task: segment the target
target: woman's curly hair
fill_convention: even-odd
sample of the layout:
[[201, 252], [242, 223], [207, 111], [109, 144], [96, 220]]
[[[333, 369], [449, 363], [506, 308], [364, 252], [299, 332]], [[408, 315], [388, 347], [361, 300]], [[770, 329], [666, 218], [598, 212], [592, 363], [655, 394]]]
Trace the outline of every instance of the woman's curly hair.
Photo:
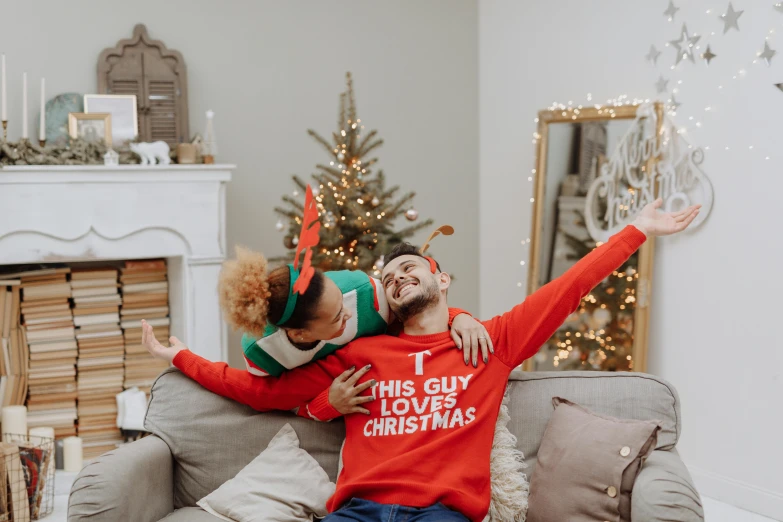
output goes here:
[[[224, 261], [220, 275], [218, 289], [221, 308], [225, 319], [232, 328], [248, 333], [256, 337], [262, 337], [268, 323], [277, 324], [282, 317], [288, 301], [290, 292], [290, 273], [288, 267], [284, 265], [268, 271], [268, 262], [262, 254], [238, 245], [236, 249], [236, 259]], [[324, 291], [324, 277], [321, 270], [317, 270], [304, 294], [299, 298], [291, 316], [286, 322], [284, 326], [288, 328], [303, 328], [316, 313], [318, 303]]]
[[261, 253], [255, 252], [241, 246], [236, 246], [236, 259], [225, 261], [220, 274], [218, 287], [221, 307], [226, 321], [235, 329], [260, 337], [263, 335], [269, 312], [269, 300], [271, 296], [269, 275], [267, 271], [267, 260]]

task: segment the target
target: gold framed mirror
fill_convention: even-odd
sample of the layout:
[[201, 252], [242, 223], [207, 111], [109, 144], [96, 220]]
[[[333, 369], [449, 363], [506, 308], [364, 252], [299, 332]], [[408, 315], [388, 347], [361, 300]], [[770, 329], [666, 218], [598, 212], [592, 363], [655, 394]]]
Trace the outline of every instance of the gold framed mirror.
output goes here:
[[[599, 173], [601, 168], [633, 125], [643, 124], [636, 120], [638, 105], [540, 110], [538, 117], [537, 152], [532, 222], [529, 250], [527, 288], [528, 295], [559, 276], [597, 245], [588, 232], [585, 216], [586, 192]], [[539, 350], [537, 354], [524, 363], [523, 370], [530, 371], [577, 370], [612, 371], [646, 371], [650, 292], [653, 272], [654, 238], [650, 238], [631, 259], [600, 284], [581, 302], [580, 307]], [[639, 176], [653, 171], [654, 158], [640, 168]], [[660, 123], [663, 119], [663, 105], [656, 102], [653, 107]], [[606, 220], [598, 213], [607, 211], [598, 207], [592, 220]]]

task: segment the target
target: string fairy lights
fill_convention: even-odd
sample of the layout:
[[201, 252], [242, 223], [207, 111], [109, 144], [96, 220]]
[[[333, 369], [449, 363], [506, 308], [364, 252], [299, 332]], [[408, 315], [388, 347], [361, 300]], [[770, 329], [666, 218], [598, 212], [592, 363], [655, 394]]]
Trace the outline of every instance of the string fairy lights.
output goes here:
[[[540, 363], [548, 361], [555, 369], [565, 362], [567, 368], [582, 364], [597, 369], [603, 368], [632, 369], [634, 362], [630, 353], [633, 343], [631, 334], [618, 334], [622, 339], [613, 340], [603, 327], [593, 327], [599, 315], [608, 315], [609, 319], [602, 319], [605, 327], [611, 322], [611, 332], [620, 332], [621, 324], [628, 321], [628, 313], [632, 316], [636, 301], [636, 287], [621, 286], [631, 284], [640, 277], [636, 270], [629, 267], [627, 273], [615, 272], [605, 288], [595, 290], [583, 299], [576, 314], [579, 319], [569, 325], [564, 325], [547, 344], [551, 348], [539, 352], [534, 359]], [[547, 108], [558, 122], [576, 121], [583, 112], [589, 111], [586, 117], [592, 119], [597, 114], [610, 121], [619, 115], [625, 119], [630, 114], [627, 109], [620, 111], [620, 107], [633, 107], [650, 106], [650, 99], [632, 98], [624, 94], [603, 103], [592, 103], [592, 94], [588, 93], [589, 104], [577, 104], [572, 100], [565, 103], [555, 102]], [[538, 148], [542, 137], [537, 129], [532, 136], [532, 144]], [[530, 252], [526, 249], [527, 256], [519, 261], [522, 270], [527, 270], [527, 260]], [[527, 178], [529, 183], [533, 182], [538, 172], [534, 167]], [[680, 129], [672, 126], [670, 120], [668, 128], [672, 134], [680, 134]], [[530, 245], [530, 237], [520, 241], [523, 247]], [[562, 336], [569, 336], [573, 330], [575, 342]], [[629, 189], [632, 203], [634, 198], [633, 189]], [[517, 288], [523, 288], [522, 281], [517, 281]], [[540, 124], [540, 118], [536, 117], [533, 123]], [[535, 197], [530, 197], [531, 205], [535, 203]], [[611, 303], [611, 309], [607, 309], [606, 303]], [[545, 151], [538, 150], [537, 154], [545, 154]], [[576, 331], [590, 327], [584, 332]], [[599, 240], [593, 248], [600, 246]], [[629, 210], [630, 206], [625, 206], [624, 210]], [[641, 170], [646, 170], [643, 164]]]
[[[673, 129], [673, 135], [691, 135], [721, 122], [721, 106], [736, 99], [735, 93], [726, 86], [739, 86], [741, 81], [756, 72], [759, 66], [770, 65], [776, 54], [773, 38], [777, 31], [772, 27], [765, 35], [763, 46], [759, 45], [755, 55], [750, 57], [736, 68], [732, 67], [728, 77], [719, 78], [715, 83], [716, 99], [711, 99], [706, 103], [695, 104], [686, 99], [686, 105], [681, 104], [683, 91], [701, 84], [681, 77], [667, 78], [659, 75], [659, 84], [663, 85], [666, 113], [672, 117], [684, 112], [684, 116]], [[569, 331], [554, 344], [554, 358], [541, 354], [536, 357], [546, 358], [556, 367], [575, 356], [574, 339], [589, 339], [593, 343], [590, 348], [591, 366], [597, 367], [617, 350], [616, 340], [611, 339], [603, 328], [591, 328], [584, 333], [576, 332], [572, 337]], [[690, 34], [683, 23], [679, 39], [665, 44], [677, 49], [676, 62], [669, 67], [675, 72], [683, 61], [709, 67], [712, 60], [726, 58], [726, 53], [718, 46], [719, 42], [695, 32]], [[651, 101], [622, 95], [599, 104], [593, 103], [592, 93], [587, 93], [587, 102], [580, 103], [570, 100], [566, 103], [555, 102], [546, 109], [555, 114], [557, 121], [577, 121], [585, 108], [590, 108], [594, 119], [596, 112], [610, 120], [615, 118], [618, 107], [639, 105]], [[742, 143], [741, 135], [737, 141], [720, 144], [703, 144], [702, 150], [724, 151], [733, 157], [739, 154], [755, 156], [768, 162], [772, 156], [766, 151], [752, 143]], [[635, 288], [626, 288], [615, 304], [615, 310], [632, 310], [637, 300]], [[590, 307], [601, 310], [606, 307], [592, 293], [583, 299], [578, 313], [583, 313]], [[628, 270], [628, 274], [615, 272], [610, 280], [631, 284], [640, 276], [632, 270]], [[660, 54], [653, 44], [646, 58], [655, 65]], [[532, 134], [532, 144], [537, 147], [542, 137], [537, 131]], [[532, 183], [538, 173], [532, 168], [527, 178], [528, 183]], [[631, 355], [623, 353], [621, 358], [627, 360], [630, 368], [634, 362]], [[526, 271], [528, 255], [520, 261], [520, 267]], [[527, 237], [520, 242], [523, 248], [530, 244]], [[713, 9], [708, 9], [705, 14], [724, 12]], [[690, 138], [692, 142], [704, 143], [704, 140]], [[537, 116], [532, 122], [537, 125], [541, 122]], [[522, 281], [518, 281], [517, 288], [525, 287]], [[783, 83], [775, 86], [783, 92]], [[530, 197], [530, 203], [535, 205], [535, 197]], [[734, 12], [733, 25], [739, 15]], [[693, 145], [685, 143], [688, 149], [693, 149]], [[714, 30], [709, 36], [715, 36]]]
[[[754, 159], [765, 162], [777, 157], [774, 152], [748, 139], [751, 133], [724, 133], [727, 141], [722, 143], [714, 139], [699, 139], [711, 135], [707, 131], [725, 123], [725, 110], [729, 104], [736, 104], [739, 98], [736, 91], [751, 86], [744, 80], [757, 77], [778, 59], [775, 37], [779, 31], [777, 25], [783, 23], [783, 1], [769, 7], [778, 11], [768, 17], [771, 25], [750, 53], [744, 49], [745, 57], [733, 66], [723, 68], [730, 55], [738, 56], [737, 52], [729, 53], [730, 40], [721, 38], [725, 23], [731, 23], [731, 32], [739, 31], [744, 26], [734, 27], [741, 11], [729, 13], [729, 19], [721, 21], [726, 10], [726, 2], [721, 1], [700, 12], [705, 14], [708, 20], [688, 20], [687, 28], [707, 30], [690, 32], [680, 20], [675, 23], [677, 32], [668, 31], [664, 40], [643, 46], [648, 52], [646, 58], [654, 68], [654, 79], [661, 79], [666, 88], [657, 96], [665, 103], [666, 115], [678, 118], [675, 129], [676, 133], [715, 155], [719, 163], [724, 153], [747, 162]], [[592, 93], [587, 93], [584, 101], [554, 102], [545, 109], [557, 115], [558, 122], [567, 119], [577, 122], [585, 109], [593, 109], [610, 120], [616, 117], [617, 108], [650, 103], [650, 99], [634, 97], [623, 94], [599, 104], [594, 102]], [[519, 241], [525, 255], [519, 261], [520, 277], [516, 287], [523, 289], [530, 263], [525, 262], [529, 259], [530, 237]], [[602, 346], [598, 353], [605, 358], [613, 344], [599, 328], [585, 334]], [[563, 341], [556, 355], [555, 366], [562, 360], [573, 356], [573, 342]], [[637, 302], [634, 290], [626, 295], [620, 306], [631, 307]], [[670, 7], [665, 14], [671, 22], [676, 12], [680, 19], [683, 13], [670, 2]], [[638, 273], [612, 274], [630, 282], [639, 277]], [[533, 183], [539, 174], [534, 167], [525, 177], [528, 183]], [[531, 143], [537, 148], [542, 137], [537, 130], [532, 133]], [[703, 75], [697, 82], [688, 77], [686, 73]], [[531, 212], [536, 201], [533, 193], [529, 199]], [[769, 85], [783, 91], [783, 82]], [[594, 305], [589, 296], [582, 302], [582, 310], [586, 303]], [[679, 44], [678, 54], [667, 54], [677, 49], [672, 40]], [[540, 123], [539, 116], [532, 119], [535, 127]], [[761, 82], [752, 84], [754, 88], [761, 88]], [[686, 144], [688, 149], [693, 149], [695, 145]], [[664, 55], [657, 50], [666, 48]], [[628, 354], [627, 359], [632, 364], [632, 358]]]
[[[715, 91], [719, 98], [703, 105], [703, 109], [691, 109], [693, 104], [684, 106], [691, 112], [684, 124], [677, 124], [677, 134], [689, 136], [720, 121], [721, 116], [720, 105], [734, 100], [726, 87], [747, 78], [763, 64], [770, 66], [776, 54], [774, 37], [777, 33], [776, 26], [783, 22], [779, 15], [768, 17], [773, 22], [755, 53], [724, 77], [715, 82]], [[708, 31], [691, 33], [679, 30], [680, 39], [676, 41], [682, 46], [686, 44], [685, 55], [674, 56], [676, 63], [663, 68], [674, 72], [683, 71], [684, 63], [691, 62], [687, 67], [703, 65], [699, 60], [691, 60], [691, 56], [699, 57], [710, 71], [711, 61], [725, 59], [727, 53], [715, 46], [721, 42], [712, 38], [719, 34], [726, 6], [716, 2], [704, 11], [709, 21], [699, 20], [699, 25], [713, 27]], [[576, 104], [572, 99], [565, 103], [555, 101], [546, 109], [552, 112], [559, 112], [561, 117], [577, 120], [581, 111], [586, 107], [594, 108], [611, 119], [615, 117], [615, 111], [617, 107], [649, 103], [649, 99], [632, 98], [625, 94], [598, 104], [593, 103], [593, 93], [586, 93], [586, 102]], [[735, 155], [740, 153], [753, 155], [768, 162], [775, 156], [752, 143], [739, 144], [731, 143], [717, 145], [694, 139], [692, 140], [703, 144], [704, 151], [724, 152]], [[673, 117], [684, 110], [679, 99], [688, 86], [695, 83], [676, 78], [673, 87], [666, 98], [667, 114]], [[658, 58], [663, 58], [655, 45], [644, 47], [650, 49], [645, 58], [656, 67], [656, 76], [660, 76], [658, 72]], [[674, 14], [680, 9], [672, 6], [670, 1], [670, 7], [665, 13], [670, 23], [674, 20]], [[532, 134], [532, 144], [537, 147], [540, 137], [538, 131]], [[660, 44], [667, 49], [675, 47], [668, 38]], [[532, 169], [527, 181], [531, 184], [535, 179], [536, 169]], [[783, 2], [770, 6], [783, 13]], [[517, 288], [524, 288], [523, 281], [518, 281]], [[521, 242], [523, 247], [529, 244], [528, 239]], [[536, 201], [532, 196], [529, 200], [532, 206]], [[539, 118], [535, 117], [532, 123], [539, 124]], [[519, 263], [523, 270], [528, 269], [524, 263]], [[777, 87], [783, 92], [783, 82]], [[666, 83], [672, 80], [660, 77]]]
[[[580, 113], [586, 108], [591, 108], [596, 110], [599, 115], [605, 115], [610, 119], [616, 118], [616, 110], [618, 107], [633, 106], [637, 106], [643, 103], [649, 103], [651, 99], [631, 98], [625, 93], [615, 98], [607, 99], [605, 103], [593, 103], [593, 98], [592, 93], [586, 93], [586, 103], [582, 104], [575, 104], [573, 100], [568, 101], [567, 103], [553, 102], [546, 110], [553, 113], [560, 113], [560, 117], [569, 117], [573, 120], [577, 120]], [[537, 148], [541, 136], [536, 130], [532, 135], [532, 144]], [[537, 173], [537, 168], [532, 168], [527, 179], [529, 183], [533, 182]], [[520, 242], [524, 246], [529, 245], [532, 240], [528, 237]], [[525, 267], [527, 266], [526, 258], [520, 259], [520, 266]], [[535, 203], [535, 197], [530, 197], [529, 202], [531, 205]], [[525, 285], [519, 280], [516, 287], [521, 288]], [[539, 118], [537, 117], [532, 120], [534, 124], [539, 124]]]
[[[721, 103], [733, 103], [738, 98], [734, 93], [730, 94], [727, 85], [738, 85], [765, 64], [768, 68], [777, 53], [773, 39], [777, 32], [776, 27], [783, 22], [779, 14], [767, 17], [772, 23], [765, 33], [764, 40], [757, 45], [755, 50], [737, 66], [730, 68], [730, 72], [714, 83], [716, 93]], [[742, 11], [733, 11], [721, 2], [722, 6], [716, 3], [705, 10], [706, 20], [700, 19], [699, 24], [712, 29], [701, 34], [695, 32], [690, 36], [704, 38], [693, 43], [693, 52], [701, 58], [706, 66], [706, 71], [710, 70], [712, 60], [717, 57], [718, 61], [727, 59], [727, 52], [722, 52], [720, 47], [714, 47], [727, 41], [713, 38], [723, 36], [729, 28], [739, 32], [736, 22]], [[694, 109], [686, 124], [681, 127], [681, 134], [688, 134], [711, 124], [718, 124], [722, 122], [719, 110], [714, 110], [720, 103], [710, 103], [704, 110]], [[750, 143], [741, 144], [729, 143], [715, 146], [714, 150], [727, 151], [734, 155], [740, 152], [750, 154], [767, 162], [773, 158], [768, 151], [761, 150]], [[669, 115], [676, 115], [681, 104], [676, 101], [675, 95], [681, 94], [684, 81], [680, 78], [669, 94], [668, 105]], [[680, 56], [675, 54], [676, 63], [667, 67], [669, 71], [683, 72]], [[769, 7], [781, 12], [783, 4], [777, 3]], [[670, 41], [664, 43], [664, 47], [674, 47]], [[703, 149], [710, 150], [709, 144], [704, 144]], [[648, 54], [645, 58], [655, 65]], [[656, 75], [660, 74], [656, 66]], [[725, 25], [722, 32], [721, 23]], [[702, 65], [697, 61], [696, 66]], [[688, 82], [692, 85], [697, 82]]]

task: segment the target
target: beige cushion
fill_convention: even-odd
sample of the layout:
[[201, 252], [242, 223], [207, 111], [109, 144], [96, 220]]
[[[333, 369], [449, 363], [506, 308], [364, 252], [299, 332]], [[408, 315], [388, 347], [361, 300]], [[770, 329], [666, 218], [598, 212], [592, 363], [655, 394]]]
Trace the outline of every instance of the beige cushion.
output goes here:
[[531, 478], [535, 475], [538, 450], [548, 422], [553, 412], [552, 397], [562, 397], [579, 404], [597, 413], [625, 419], [654, 420], [660, 423], [661, 429], [658, 435], [656, 449], [671, 450], [677, 442], [681, 429], [680, 403], [675, 388], [661, 378], [648, 374], [629, 372], [591, 372], [581, 371], [523, 372], [516, 370], [510, 375], [510, 413], [509, 429], [518, 439], [518, 446], [525, 456], [527, 476]]
[[259, 413], [232, 400], [210, 393], [174, 368], [163, 372], [154, 383], [144, 426], [167, 443], [174, 458], [174, 508], [195, 506], [196, 502], [233, 477], [262, 451], [285, 424], [290, 424], [297, 434], [301, 447], [313, 456], [332, 481], [336, 481], [338, 455], [341, 442], [345, 437], [344, 422], [340, 419], [325, 423], [304, 419], [287, 412]]
[[269, 443], [268, 447], [233, 478], [197, 503], [204, 510], [229, 522], [279, 522], [312, 521], [314, 514], [321, 517], [327, 515], [326, 503], [335, 490], [335, 486], [321, 467], [308, 453], [299, 447], [299, 439], [290, 424], [286, 424]]
[[531, 480], [528, 522], [570, 521], [575, 522], [631, 521], [631, 492], [637, 475], [643, 462], [655, 447], [659, 427], [656, 422], [621, 419], [596, 414], [565, 399], [555, 397], [552, 401], [555, 408], [544, 434], [538, 454], [538, 467]]

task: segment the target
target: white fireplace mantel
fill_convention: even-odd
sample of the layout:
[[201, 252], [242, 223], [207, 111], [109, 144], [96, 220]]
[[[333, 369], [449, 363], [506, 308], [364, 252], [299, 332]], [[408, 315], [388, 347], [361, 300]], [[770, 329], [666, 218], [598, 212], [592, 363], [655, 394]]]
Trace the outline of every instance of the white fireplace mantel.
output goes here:
[[235, 165], [188, 165], [148, 166], [124, 165], [116, 167], [94, 166], [25, 166], [0, 168], [0, 265], [38, 263], [76, 262], [167, 257], [169, 265], [171, 332], [197, 353], [212, 360], [226, 360], [227, 332], [220, 315], [217, 292], [218, 275], [226, 253], [225, 218], [225, 189]]

